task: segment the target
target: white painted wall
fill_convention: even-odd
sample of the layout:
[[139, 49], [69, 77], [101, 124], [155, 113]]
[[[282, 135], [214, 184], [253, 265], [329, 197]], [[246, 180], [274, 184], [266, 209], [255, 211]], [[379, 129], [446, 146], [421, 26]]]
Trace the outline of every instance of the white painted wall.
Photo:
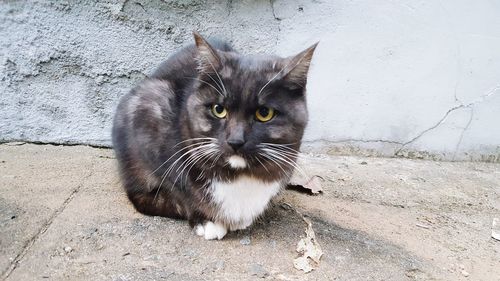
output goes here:
[[[335, 152], [346, 153], [356, 151], [367, 154], [392, 155], [396, 154], [439, 159], [500, 159], [500, 1], [414, 1], [323, 1], [315, 11], [304, 10], [303, 16], [287, 18], [284, 11], [278, 50], [285, 54], [317, 40], [321, 41], [314, 59], [314, 65], [310, 74], [309, 94], [310, 124], [306, 136], [307, 141], [321, 140], [334, 142]], [[281, 5], [286, 5], [286, 1], [280, 1]]]
[[500, 162], [500, 1], [496, 0], [369, 0], [159, 0], [109, 1], [76, 0], [72, 1], [0, 1], [0, 141], [22, 140], [44, 142], [110, 145], [111, 120], [117, 101], [174, 50], [192, 41], [191, 30], [227, 38], [243, 53], [265, 52], [292, 55], [319, 40], [320, 44], [314, 58], [308, 85], [310, 121], [306, 134], [305, 149], [319, 149], [333, 153], [416, 157], [451, 160], [486, 160]]

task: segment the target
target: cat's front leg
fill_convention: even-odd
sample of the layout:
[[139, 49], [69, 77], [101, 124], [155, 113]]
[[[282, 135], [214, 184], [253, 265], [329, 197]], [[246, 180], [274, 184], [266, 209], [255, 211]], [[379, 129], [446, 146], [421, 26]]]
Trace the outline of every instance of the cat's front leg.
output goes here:
[[228, 230], [226, 226], [225, 225], [218, 222], [207, 221], [202, 224], [199, 224], [194, 227], [194, 232], [195, 230], [196, 235], [204, 237], [207, 240], [221, 239], [226, 235]]

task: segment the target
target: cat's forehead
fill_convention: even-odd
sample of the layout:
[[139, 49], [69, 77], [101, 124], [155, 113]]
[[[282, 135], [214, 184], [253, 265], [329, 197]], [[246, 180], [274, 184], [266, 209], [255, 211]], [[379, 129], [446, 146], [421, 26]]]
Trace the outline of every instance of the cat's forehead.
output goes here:
[[281, 67], [281, 58], [269, 55], [243, 55], [235, 54], [228, 57], [223, 64], [220, 74], [227, 92], [226, 101], [230, 103], [241, 105], [251, 105], [263, 102], [264, 95], [258, 95], [260, 89], [280, 71]]
[[282, 66], [282, 58], [276, 56], [259, 54], [253, 55], [248, 55], [232, 54], [226, 57], [226, 63], [224, 63], [223, 69], [221, 74], [226, 78], [236, 77], [239, 76], [242, 78], [246, 77], [248, 78], [252, 77], [255, 78], [266, 78], [270, 74], [278, 72]]

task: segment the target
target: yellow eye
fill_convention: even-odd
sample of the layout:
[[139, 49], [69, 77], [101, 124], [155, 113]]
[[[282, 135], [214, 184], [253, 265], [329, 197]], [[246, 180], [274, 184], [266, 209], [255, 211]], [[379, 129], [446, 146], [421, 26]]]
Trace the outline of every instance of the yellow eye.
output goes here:
[[255, 114], [256, 119], [261, 122], [267, 122], [271, 120], [275, 115], [275, 112], [273, 108], [265, 107], [261, 107], [259, 108], [258, 108]]
[[227, 115], [227, 111], [224, 106], [223, 106], [219, 104], [215, 104], [211, 106], [211, 108], [212, 114], [216, 117], [221, 119], [226, 117]]

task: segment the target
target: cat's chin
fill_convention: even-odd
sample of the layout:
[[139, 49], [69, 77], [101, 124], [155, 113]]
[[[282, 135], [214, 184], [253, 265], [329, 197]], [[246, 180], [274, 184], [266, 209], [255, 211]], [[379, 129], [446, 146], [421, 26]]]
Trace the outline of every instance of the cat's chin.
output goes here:
[[247, 167], [247, 161], [242, 157], [238, 155], [231, 155], [227, 160], [228, 163], [231, 168], [236, 169], [243, 169]]

